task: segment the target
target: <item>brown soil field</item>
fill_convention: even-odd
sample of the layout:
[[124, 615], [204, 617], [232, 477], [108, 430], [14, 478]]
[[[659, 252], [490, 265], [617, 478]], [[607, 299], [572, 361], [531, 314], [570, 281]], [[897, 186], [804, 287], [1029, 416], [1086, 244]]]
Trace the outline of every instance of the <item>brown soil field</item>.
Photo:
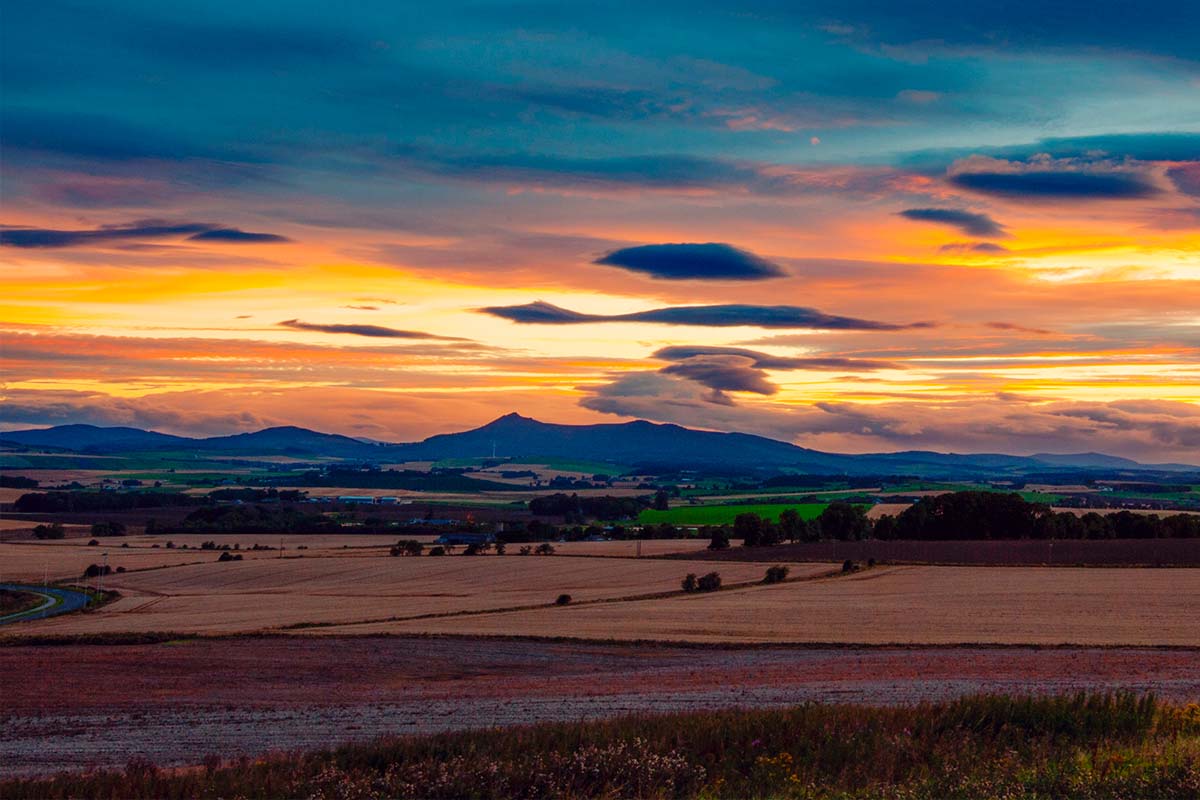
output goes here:
[[256, 756], [268, 750], [329, 747], [330, 743], [396, 733], [422, 733], [549, 720], [573, 720], [626, 714], [736, 707], [771, 707], [812, 701], [903, 704], [983, 692], [1051, 693], [1122, 689], [1151, 693], [1179, 703], [1200, 700], [1200, 654], [1197, 650], [974, 648], [700, 648], [663, 645], [638, 646], [467, 639], [355, 638], [282, 638], [192, 639], [147, 646], [0, 646], [0, 673], [6, 677], [4, 702], [0, 709], [0, 774], [36, 774], [95, 765], [122, 767], [136, 754], [165, 765], [195, 764], [207, 754]]
[[[258, 632], [304, 623], [330, 624], [552, 604], [560, 593], [570, 594], [575, 602], [677, 591], [686, 572], [705, 572], [708, 565], [681, 560], [510, 556], [393, 558], [389, 556], [277, 558], [266, 552], [242, 562], [217, 563], [215, 553], [205, 552], [201, 564], [108, 576], [105, 585], [122, 593], [122, 597], [95, 613], [68, 615], [0, 630], [0, 636], [21, 633], [58, 634], [166, 631], [216, 633]], [[760, 564], [723, 565], [722, 574], [727, 583], [757, 581], [765, 571]], [[819, 574], [830, 571], [829, 565], [798, 565], [793, 575]], [[196, 561], [197, 551], [183, 551], [185, 558]]]
[[642, 601], [326, 628], [324, 633], [443, 633], [463, 635], [522, 635], [629, 641], [642, 640], [755, 643], [979, 644], [1200, 645], [1200, 569], [1115, 569], [945, 567], [880, 567], [843, 577]]
[[1049, 565], [1131, 566], [1200, 566], [1200, 539], [1132, 539], [1128, 540], [1054, 540], [898, 541], [869, 540], [853, 542], [827, 541], [778, 545], [758, 548], [732, 548], [722, 551], [698, 551], [693, 558], [725, 562], [740, 561], [779, 562], [842, 561], [847, 559], [864, 562], [872, 558], [893, 563], [998, 566]]

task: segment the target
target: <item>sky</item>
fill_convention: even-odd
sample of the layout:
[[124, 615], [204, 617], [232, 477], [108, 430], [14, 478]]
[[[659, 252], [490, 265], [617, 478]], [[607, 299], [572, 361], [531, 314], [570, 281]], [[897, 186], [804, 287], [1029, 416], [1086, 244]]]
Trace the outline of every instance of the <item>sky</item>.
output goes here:
[[992, 0], [890, 3], [853, 0], [621, 3], [461, 2], [87, 2], [0, 0], [1, 429], [84, 422], [207, 436], [285, 424], [396, 442], [477, 426], [510, 411], [562, 424], [644, 420], [754, 433], [829, 451], [1106, 452], [1147, 461], [1196, 460], [1200, 449], [1200, 3]]

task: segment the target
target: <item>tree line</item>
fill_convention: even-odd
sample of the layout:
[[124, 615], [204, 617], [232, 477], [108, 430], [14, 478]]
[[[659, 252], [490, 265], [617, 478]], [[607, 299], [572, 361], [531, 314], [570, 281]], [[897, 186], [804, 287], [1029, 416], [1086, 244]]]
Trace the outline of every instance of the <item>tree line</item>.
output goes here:
[[813, 542], [821, 540], [857, 541], [862, 539], [899, 540], [1119, 539], [1200, 538], [1200, 515], [1178, 514], [1162, 517], [1125, 510], [1105, 515], [1092, 512], [1080, 516], [1070, 512], [1055, 512], [1046, 505], [1028, 502], [1016, 493], [964, 491], [923, 498], [897, 516], [885, 515], [872, 522], [865, 506], [838, 501], [830, 504], [816, 519], [803, 520], [795, 509], [785, 510], [776, 522], [753, 513], [738, 514], [732, 526], [705, 526], [700, 534], [710, 539], [710, 549], [726, 549], [731, 539], [741, 539], [746, 547], [767, 546], [785, 542]]

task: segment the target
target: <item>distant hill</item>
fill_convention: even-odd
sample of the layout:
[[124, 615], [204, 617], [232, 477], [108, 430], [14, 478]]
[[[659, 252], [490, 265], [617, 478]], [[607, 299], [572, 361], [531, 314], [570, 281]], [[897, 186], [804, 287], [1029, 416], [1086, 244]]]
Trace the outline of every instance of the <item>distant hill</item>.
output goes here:
[[1142, 466], [1137, 462], [1130, 459], [1099, 453], [1091, 452], [1075, 454], [1036, 454], [1030, 458], [1052, 465], [1070, 467], [1088, 467], [1121, 469], [1138, 468]]
[[195, 445], [197, 440], [129, 427], [101, 427], [84, 424], [70, 424], [43, 429], [11, 431], [0, 433], [0, 440], [11, 442], [30, 447], [47, 447], [83, 453], [105, 453]]
[[698, 431], [670, 424], [656, 424], [644, 421], [612, 424], [582, 425], [564, 425], [545, 423], [513, 413], [474, 430], [434, 436], [418, 443], [399, 446], [397, 452], [412, 461], [495, 456], [508, 458], [547, 457], [607, 461], [626, 464], [651, 463], [685, 465], [689, 464], [790, 465], [816, 471], [842, 472], [846, 457], [818, 452], [775, 440], [747, 434]]
[[294, 426], [280, 426], [253, 432], [196, 440], [193, 446], [202, 452], [251, 455], [268, 454], [372, 460], [379, 459], [383, 451], [394, 446], [369, 443], [341, 435], [322, 433]]
[[88, 425], [68, 425], [45, 429], [0, 433], [0, 440], [28, 446], [49, 447], [85, 453], [114, 453], [166, 449], [188, 449], [213, 455], [289, 455], [305, 458], [329, 458], [371, 462], [428, 461], [457, 458], [567, 459], [662, 467], [733, 467], [750, 470], [792, 470], [807, 474], [910, 475], [932, 478], [1000, 477], [1036, 473], [1084, 471], [1110, 473], [1141, 471], [1193, 471], [1200, 468], [1183, 465], [1144, 465], [1128, 459], [1098, 453], [1022, 456], [999, 454], [962, 454], [915, 451], [853, 455], [822, 452], [751, 434], [712, 432], [644, 421], [588, 425], [551, 425], [512, 412], [476, 429], [432, 436], [420, 442], [395, 444], [367, 441], [290, 426], [276, 427], [255, 432], [199, 439], [186, 438], [132, 428], [105, 428]]

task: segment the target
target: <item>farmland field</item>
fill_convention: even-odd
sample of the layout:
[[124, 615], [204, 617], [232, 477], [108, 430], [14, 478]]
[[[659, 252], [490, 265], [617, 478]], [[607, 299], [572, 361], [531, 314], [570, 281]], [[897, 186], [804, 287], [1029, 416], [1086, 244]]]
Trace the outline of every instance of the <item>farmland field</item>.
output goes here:
[[[703, 572], [705, 565], [682, 560], [510, 556], [393, 558], [380, 553], [341, 557], [277, 558], [266, 552], [243, 562], [217, 563], [215, 552], [165, 551], [177, 560], [195, 562], [183, 566], [108, 576], [105, 585], [122, 593], [122, 597], [94, 614], [67, 616], [38, 623], [36, 633], [66, 634], [161, 631], [219, 633], [242, 633], [278, 629], [293, 625], [342, 623], [553, 604], [559, 594], [570, 594], [574, 602], [678, 591], [681, 578], [688, 572]], [[764, 567], [748, 563], [722, 568], [726, 583], [761, 580]], [[830, 565], [796, 565], [795, 575], [829, 573]], [[0, 633], [21, 632], [15, 626]]]
[[599, 606], [524, 611], [465, 617], [406, 621], [328, 628], [325, 632], [501, 634], [573, 637], [591, 639], [761, 643], [776, 642], [960, 644], [967, 643], [1026, 644], [1150, 645], [1196, 646], [1200, 641], [1200, 569], [1118, 569], [927, 567], [882, 567], [845, 577]]
[[793, 504], [771, 504], [685, 505], [662, 510], [646, 509], [641, 512], [637, 521], [641, 524], [654, 524], [669, 523], [677, 525], [710, 525], [731, 524], [739, 514], [752, 513], [776, 521], [784, 510], [795, 509], [803, 519], [816, 519], [828, 505], [823, 503]]

